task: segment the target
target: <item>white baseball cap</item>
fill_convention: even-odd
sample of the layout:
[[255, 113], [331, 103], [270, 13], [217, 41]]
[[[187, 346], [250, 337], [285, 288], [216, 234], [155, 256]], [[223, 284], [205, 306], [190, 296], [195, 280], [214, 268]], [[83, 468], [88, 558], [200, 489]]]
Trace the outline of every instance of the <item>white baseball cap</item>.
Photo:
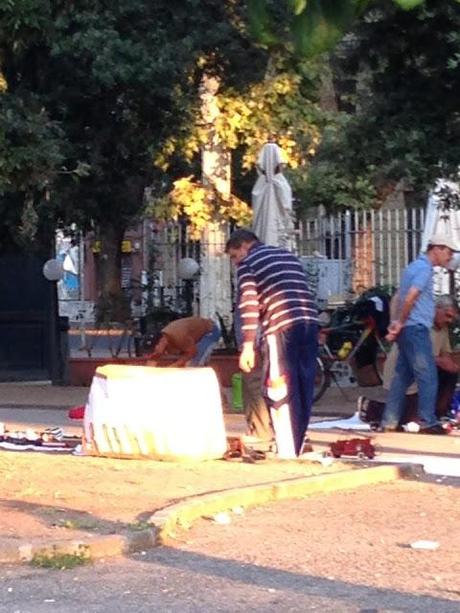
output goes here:
[[447, 247], [453, 251], [456, 252], [460, 251], [460, 246], [454, 241], [452, 237], [446, 234], [434, 234], [430, 239], [428, 243], [429, 245], [438, 246], [442, 246]]

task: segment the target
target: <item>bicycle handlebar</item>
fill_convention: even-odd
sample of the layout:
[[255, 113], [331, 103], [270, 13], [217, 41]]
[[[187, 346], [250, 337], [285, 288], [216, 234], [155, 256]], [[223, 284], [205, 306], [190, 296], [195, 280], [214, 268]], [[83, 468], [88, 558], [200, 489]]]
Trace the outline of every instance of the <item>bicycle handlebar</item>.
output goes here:
[[320, 327], [320, 334], [328, 335], [335, 332], [339, 332], [344, 331], [348, 329], [359, 327], [366, 329], [370, 329], [371, 331], [377, 328], [374, 318], [370, 317], [363, 320], [358, 320], [337, 326], [331, 327]]

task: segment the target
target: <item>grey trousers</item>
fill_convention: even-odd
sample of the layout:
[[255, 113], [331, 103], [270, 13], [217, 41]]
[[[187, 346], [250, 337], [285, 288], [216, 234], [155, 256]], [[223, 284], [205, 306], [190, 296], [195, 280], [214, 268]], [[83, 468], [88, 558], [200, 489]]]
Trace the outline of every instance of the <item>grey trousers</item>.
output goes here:
[[263, 382], [262, 379], [262, 370], [259, 359], [254, 369], [249, 373], [242, 373], [243, 399], [248, 430], [249, 434], [265, 441], [273, 440], [274, 436], [269, 410], [263, 396], [262, 391]]

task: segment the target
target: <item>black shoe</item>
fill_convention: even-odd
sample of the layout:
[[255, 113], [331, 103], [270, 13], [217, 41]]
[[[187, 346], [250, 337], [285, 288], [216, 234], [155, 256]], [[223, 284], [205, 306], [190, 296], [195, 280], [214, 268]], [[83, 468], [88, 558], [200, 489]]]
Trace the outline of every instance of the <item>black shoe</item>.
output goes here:
[[435, 425], [428, 427], [424, 428], [420, 428], [419, 434], [443, 435], [447, 435], [448, 431], [440, 424], [435, 424]]
[[371, 400], [364, 396], [359, 396], [357, 402], [357, 408], [359, 419], [363, 422], [370, 424], [372, 429], [372, 424], [380, 424], [383, 414], [384, 408], [384, 404], [378, 401]]

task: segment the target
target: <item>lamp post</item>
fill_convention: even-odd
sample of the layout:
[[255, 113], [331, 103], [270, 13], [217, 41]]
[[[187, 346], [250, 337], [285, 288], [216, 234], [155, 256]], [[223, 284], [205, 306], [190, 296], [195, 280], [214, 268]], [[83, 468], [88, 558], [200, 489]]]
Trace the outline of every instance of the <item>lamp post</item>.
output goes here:
[[186, 315], [189, 316], [193, 314], [193, 290], [194, 282], [200, 270], [199, 264], [192, 258], [187, 257], [181, 259], [178, 264], [178, 275], [184, 282], [184, 296], [186, 308]]
[[64, 382], [64, 376], [65, 368], [63, 352], [61, 348], [60, 333], [59, 315], [57, 291], [57, 282], [63, 278], [64, 270], [62, 261], [55, 259], [50, 259], [45, 262], [42, 270], [45, 277], [50, 283], [50, 305], [49, 332], [50, 354], [50, 370], [51, 380], [53, 385], [58, 385]]

